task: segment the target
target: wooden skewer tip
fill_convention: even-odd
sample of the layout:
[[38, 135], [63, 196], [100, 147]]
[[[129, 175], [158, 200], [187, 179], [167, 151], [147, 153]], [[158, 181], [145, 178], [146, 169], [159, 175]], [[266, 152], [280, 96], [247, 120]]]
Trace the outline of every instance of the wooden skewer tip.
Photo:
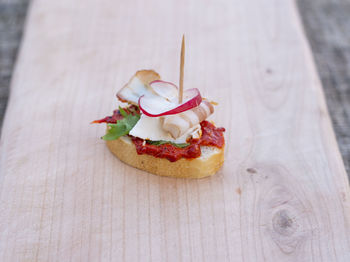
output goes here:
[[180, 63], [180, 72], [179, 89], [179, 103], [182, 103], [183, 99], [183, 89], [184, 71], [184, 65], [185, 47], [185, 37], [183, 33], [182, 40], [181, 50]]

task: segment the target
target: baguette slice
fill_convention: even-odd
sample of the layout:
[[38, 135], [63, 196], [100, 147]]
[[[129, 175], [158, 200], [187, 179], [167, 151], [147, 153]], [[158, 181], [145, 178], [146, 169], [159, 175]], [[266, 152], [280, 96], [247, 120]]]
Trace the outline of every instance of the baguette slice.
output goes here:
[[112, 153], [122, 161], [134, 167], [156, 175], [180, 178], [203, 178], [215, 174], [223, 164], [224, 160], [224, 148], [220, 148], [209, 146], [201, 146], [202, 153], [200, 157], [193, 159], [185, 159], [183, 158], [175, 162], [171, 162], [164, 158], [158, 158], [151, 155], [144, 154], [142, 155], [137, 154], [135, 146], [127, 135], [116, 140], [106, 141], [107, 146]]

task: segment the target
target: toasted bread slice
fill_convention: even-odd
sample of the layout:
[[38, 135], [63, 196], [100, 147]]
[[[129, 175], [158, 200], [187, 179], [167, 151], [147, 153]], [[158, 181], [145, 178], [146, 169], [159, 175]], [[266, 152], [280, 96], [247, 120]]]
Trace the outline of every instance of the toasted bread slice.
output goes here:
[[159, 158], [149, 155], [144, 154], [142, 155], [137, 154], [135, 146], [127, 135], [116, 140], [106, 141], [108, 147], [111, 152], [122, 161], [134, 167], [156, 175], [180, 178], [203, 178], [215, 174], [223, 164], [224, 160], [224, 148], [221, 149], [216, 147], [208, 146], [201, 146], [202, 153], [200, 157], [193, 159], [187, 159], [183, 158], [175, 162], [171, 162], [164, 158]]
[[135, 76], [139, 78], [143, 83], [147, 84], [155, 80], [159, 80], [160, 79], [160, 75], [156, 72], [153, 70], [140, 70], [135, 73]]

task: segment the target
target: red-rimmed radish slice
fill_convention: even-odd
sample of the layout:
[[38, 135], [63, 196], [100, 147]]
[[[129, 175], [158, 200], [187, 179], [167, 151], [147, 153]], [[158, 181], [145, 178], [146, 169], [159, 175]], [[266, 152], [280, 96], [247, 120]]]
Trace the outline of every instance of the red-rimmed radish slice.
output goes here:
[[198, 106], [202, 102], [202, 98], [198, 89], [195, 88], [191, 89], [185, 90], [183, 94], [184, 100], [182, 104], [173, 103], [168, 101], [162, 97], [158, 96], [149, 96], [145, 95], [141, 96], [138, 103], [141, 111], [146, 115], [152, 117], [157, 117], [161, 116], [177, 114], [188, 110]]
[[178, 87], [174, 84], [173, 83], [160, 80], [155, 80], [150, 83], [150, 87], [152, 88], [154, 92], [163, 97], [169, 100], [172, 100], [178, 97]]

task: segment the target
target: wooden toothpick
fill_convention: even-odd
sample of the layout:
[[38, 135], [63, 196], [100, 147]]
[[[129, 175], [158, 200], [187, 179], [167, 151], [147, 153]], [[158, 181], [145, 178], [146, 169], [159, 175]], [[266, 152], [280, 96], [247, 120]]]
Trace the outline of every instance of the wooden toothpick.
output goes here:
[[184, 71], [184, 65], [185, 47], [185, 38], [183, 34], [182, 41], [181, 49], [180, 66], [180, 71], [179, 88], [179, 103], [181, 104], [183, 100], [183, 89]]

